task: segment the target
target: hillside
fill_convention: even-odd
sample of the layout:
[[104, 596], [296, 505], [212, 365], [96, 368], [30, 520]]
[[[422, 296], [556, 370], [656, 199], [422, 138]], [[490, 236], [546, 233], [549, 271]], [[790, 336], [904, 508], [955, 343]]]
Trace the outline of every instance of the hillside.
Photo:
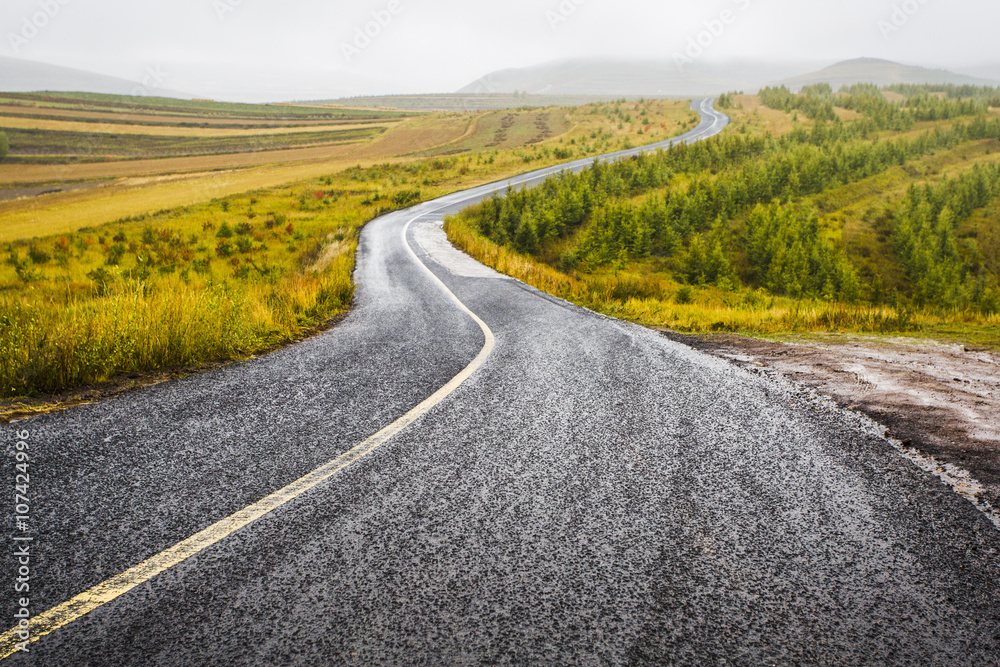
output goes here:
[[[597, 165], [579, 174], [554, 178], [535, 189], [507, 192], [445, 221], [451, 241], [485, 263], [563, 298], [608, 315], [675, 330], [774, 333], [831, 331], [868, 333], [953, 332], [960, 322], [965, 335], [995, 341], [1000, 314], [1000, 115], [982, 102], [932, 95], [934, 86], [927, 84], [896, 105], [870, 86], [860, 86], [849, 94], [816, 93], [797, 97], [782, 89], [757, 96], [727, 96], [718, 102], [733, 117], [733, 129], [708, 141], [633, 160]], [[634, 104], [620, 103], [611, 110], [611, 117], [626, 125], [643, 116]]]
[[896, 84], [922, 84], [985, 85], [997, 85], [995, 80], [983, 79], [948, 71], [906, 65], [884, 60], [869, 58], [861, 58], [838, 63], [815, 72], [778, 81], [775, 85], [783, 85], [796, 92], [804, 86], [820, 83], [829, 83], [835, 90], [845, 85], [852, 85], [858, 83], [873, 83], [879, 86], [886, 86]]
[[81, 70], [31, 61], [0, 56], [0, 92], [36, 92], [40, 91], [81, 92], [123, 95], [151, 95], [187, 99], [194, 96], [158, 87], [153, 77], [145, 85], [141, 82], [103, 75]]

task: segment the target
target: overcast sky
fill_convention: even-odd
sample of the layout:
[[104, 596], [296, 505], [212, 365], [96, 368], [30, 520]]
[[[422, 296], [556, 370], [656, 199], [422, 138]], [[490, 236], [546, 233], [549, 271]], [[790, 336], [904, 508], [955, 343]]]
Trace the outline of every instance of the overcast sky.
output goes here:
[[[605, 56], [669, 60], [702, 31], [715, 27], [716, 33], [707, 41], [706, 57], [721, 59], [732, 57], [834, 61], [862, 56], [887, 58], [910, 64], [953, 68], [1000, 63], [1000, 2], [994, 0], [509, 0], [483, 3], [470, 0], [69, 0], [1, 0], [0, 24], [4, 37], [0, 54], [79, 68], [138, 81], [150, 67], [164, 73], [164, 87], [198, 94], [253, 85], [250, 73], [257, 73], [259, 85], [302, 91], [302, 99], [318, 92], [344, 94], [453, 91], [493, 70], [568, 58]], [[365, 28], [376, 37], [357, 37]]]

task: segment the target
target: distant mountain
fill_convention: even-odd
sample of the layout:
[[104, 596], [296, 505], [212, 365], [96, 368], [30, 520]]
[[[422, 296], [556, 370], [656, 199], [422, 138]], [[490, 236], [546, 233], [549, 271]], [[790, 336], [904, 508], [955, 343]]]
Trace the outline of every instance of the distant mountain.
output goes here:
[[[264, 67], [240, 64], [169, 62], [163, 64], [163, 72], [151, 67], [143, 75], [147, 81], [133, 81], [71, 68], [0, 56], [0, 91], [13, 92], [57, 91], [170, 97], [181, 99], [207, 98], [222, 101], [253, 103], [266, 103], [337, 98], [350, 94], [352, 90], [390, 87], [384, 82], [320, 64], [313, 68]], [[178, 86], [187, 92], [161, 86]]]
[[880, 86], [896, 84], [944, 84], [967, 85], [997, 85], [997, 81], [960, 74], [948, 71], [905, 65], [885, 60], [865, 58], [841, 62], [813, 73], [776, 81], [773, 85], [783, 85], [796, 92], [804, 86], [819, 83], [828, 83], [836, 90], [842, 86], [860, 83], [873, 83]]
[[962, 67], [960, 73], [979, 78], [983, 78], [993, 81], [995, 85], [1000, 85], [1000, 63], [995, 63], [969, 67]]
[[158, 75], [152, 71], [145, 83], [118, 78], [81, 70], [31, 61], [0, 56], [0, 92], [32, 92], [47, 91], [100, 93], [105, 94], [155, 96], [190, 99], [194, 96], [159, 87]]
[[773, 80], [796, 75], [815, 67], [814, 63], [785, 64], [745, 60], [711, 63], [696, 62], [681, 68], [673, 61], [572, 60], [548, 63], [528, 68], [500, 70], [489, 74], [459, 90], [459, 94], [492, 93], [510, 94], [516, 91], [546, 95], [629, 96], [688, 96], [721, 93], [736, 90], [754, 91]]

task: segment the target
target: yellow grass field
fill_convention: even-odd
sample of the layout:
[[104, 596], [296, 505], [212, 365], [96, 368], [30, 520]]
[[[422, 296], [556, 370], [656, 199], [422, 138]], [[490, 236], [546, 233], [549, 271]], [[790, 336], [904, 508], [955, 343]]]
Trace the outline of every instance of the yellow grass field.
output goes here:
[[[39, 115], [76, 120], [86, 119], [93, 120], [122, 121], [138, 124], [162, 124], [179, 125], [183, 124], [212, 125], [239, 125], [292, 126], [329, 125], [338, 123], [327, 119], [312, 120], [308, 119], [281, 120], [273, 119], [251, 119], [227, 117], [218, 118], [206, 116], [179, 114], [147, 114], [127, 112], [93, 111], [52, 107], [37, 107], [21, 105], [0, 105], [0, 116], [15, 115]], [[376, 124], [389, 122], [393, 119], [350, 119], [342, 122], [347, 123], [372, 123]], [[316, 107], [328, 111], [336, 107]], [[412, 112], [412, 115], [420, 115], [422, 112]]]
[[155, 159], [127, 160], [59, 165], [32, 165], [0, 164], [0, 185], [9, 187], [22, 184], [88, 181], [154, 175], [245, 168], [277, 163], [337, 159], [358, 146], [355, 142], [284, 150]]
[[[124, 218], [162, 209], [176, 208], [252, 190], [273, 187], [289, 182], [314, 178], [355, 166], [369, 167], [377, 161], [352, 159], [348, 161], [334, 160], [211, 173], [146, 179], [128, 179], [118, 184], [91, 190], [73, 191], [37, 198], [0, 203], [0, 243], [17, 239], [71, 232], [85, 226], [93, 226]], [[380, 159], [378, 163], [399, 161]]]
[[[91, 180], [114, 177], [117, 182], [92, 188], [4, 202], [0, 202], [0, 242], [58, 234], [159, 210], [180, 207], [244, 192], [320, 177], [352, 167], [416, 159], [404, 157], [421, 151], [466, 140], [477, 131], [479, 114], [437, 114], [403, 121], [370, 143], [227, 155], [67, 165], [0, 165], [0, 183]], [[573, 129], [565, 135], [548, 140], [544, 145], [558, 145], [562, 142], [583, 141], [598, 128], [616, 128], [606, 117], [588, 112], [572, 116]], [[651, 104], [660, 120], [678, 134], [690, 117], [686, 102], [664, 101]], [[512, 175], [530, 168], [518, 157], [508, 157], [506, 165], [499, 163], [480, 180], [468, 180], [469, 186]], [[607, 132], [618, 141], [655, 141], [660, 137], [652, 132], [637, 137], [638, 125]], [[621, 147], [609, 144], [606, 149]], [[672, 132], [658, 127], [663, 133]]]
[[[477, 137], [477, 114], [438, 114], [405, 121], [376, 141], [351, 147], [347, 156], [213, 172], [129, 177], [95, 187], [0, 203], [0, 239], [6, 244], [6, 261], [0, 265], [0, 317], [10, 324], [0, 331], [0, 395], [13, 400], [55, 392], [165, 367], [187, 367], [264, 352], [316, 330], [352, 303], [354, 254], [361, 226], [382, 212], [588, 154], [650, 139], [638, 124], [621, 123], [627, 113], [614, 115], [604, 106], [583, 110], [583, 118], [565, 118], [569, 133], [533, 143], [539, 129], [538, 111], [526, 111], [511, 127], [527, 128], [523, 142], [507, 148], [486, 147], [456, 155], [418, 157], [419, 150]], [[691, 124], [685, 103], [649, 103], [642, 116], [676, 114], [675, 134]]]
[[199, 172], [254, 167], [268, 164], [341, 159], [363, 159], [396, 156], [427, 149], [457, 139], [466, 131], [469, 122], [467, 118], [424, 118], [402, 121], [370, 143], [352, 142], [283, 150], [228, 154], [59, 165], [36, 165], [0, 164], [0, 186], [20, 184], [82, 181], [191, 172]]
[[41, 130], [120, 135], [166, 136], [187, 137], [249, 137], [261, 135], [281, 135], [308, 132], [330, 132], [387, 127], [400, 121], [385, 121], [375, 124], [329, 124], [304, 127], [269, 127], [241, 129], [237, 128], [210, 128], [86, 122], [51, 120], [11, 117], [0, 117], [0, 127], [18, 129]]
[[406, 155], [456, 141], [469, 131], [475, 120], [467, 114], [453, 114], [451, 115], [409, 119], [397, 125], [371, 142], [357, 153], [359, 157], [376, 158]]
[[[724, 111], [731, 116], [734, 122], [741, 122], [746, 124], [750, 130], [757, 132], [768, 132], [777, 137], [788, 133], [795, 129], [791, 114], [764, 106], [757, 95], [733, 95], [733, 108]], [[804, 116], [800, 116], [800, 120], [805, 120]]]

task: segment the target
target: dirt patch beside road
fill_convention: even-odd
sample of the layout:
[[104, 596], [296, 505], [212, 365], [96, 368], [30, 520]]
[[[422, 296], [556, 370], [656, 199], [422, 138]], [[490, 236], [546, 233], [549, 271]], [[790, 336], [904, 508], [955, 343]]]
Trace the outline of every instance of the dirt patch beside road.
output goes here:
[[913, 339], [836, 335], [817, 335], [785, 342], [764, 341], [726, 334], [686, 335], [663, 331], [666, 337], [746, 367], [765, 367], [832, 398], [841, 406], [862, 412], [888, 428], [890, 436], [936, 460], [968, 471], [984, 487], [979, 498], [1000, 509], [1000, 352]]
[[0, 201], [6, 201], [24, 198], [36, 197], [47, 194], [53, 194], [66, 191], [97, 188], [107, 183], [103, 182], [97, 182], [95, 183], [65, 184], [45, 186], [8, 189], [0, 189]]

